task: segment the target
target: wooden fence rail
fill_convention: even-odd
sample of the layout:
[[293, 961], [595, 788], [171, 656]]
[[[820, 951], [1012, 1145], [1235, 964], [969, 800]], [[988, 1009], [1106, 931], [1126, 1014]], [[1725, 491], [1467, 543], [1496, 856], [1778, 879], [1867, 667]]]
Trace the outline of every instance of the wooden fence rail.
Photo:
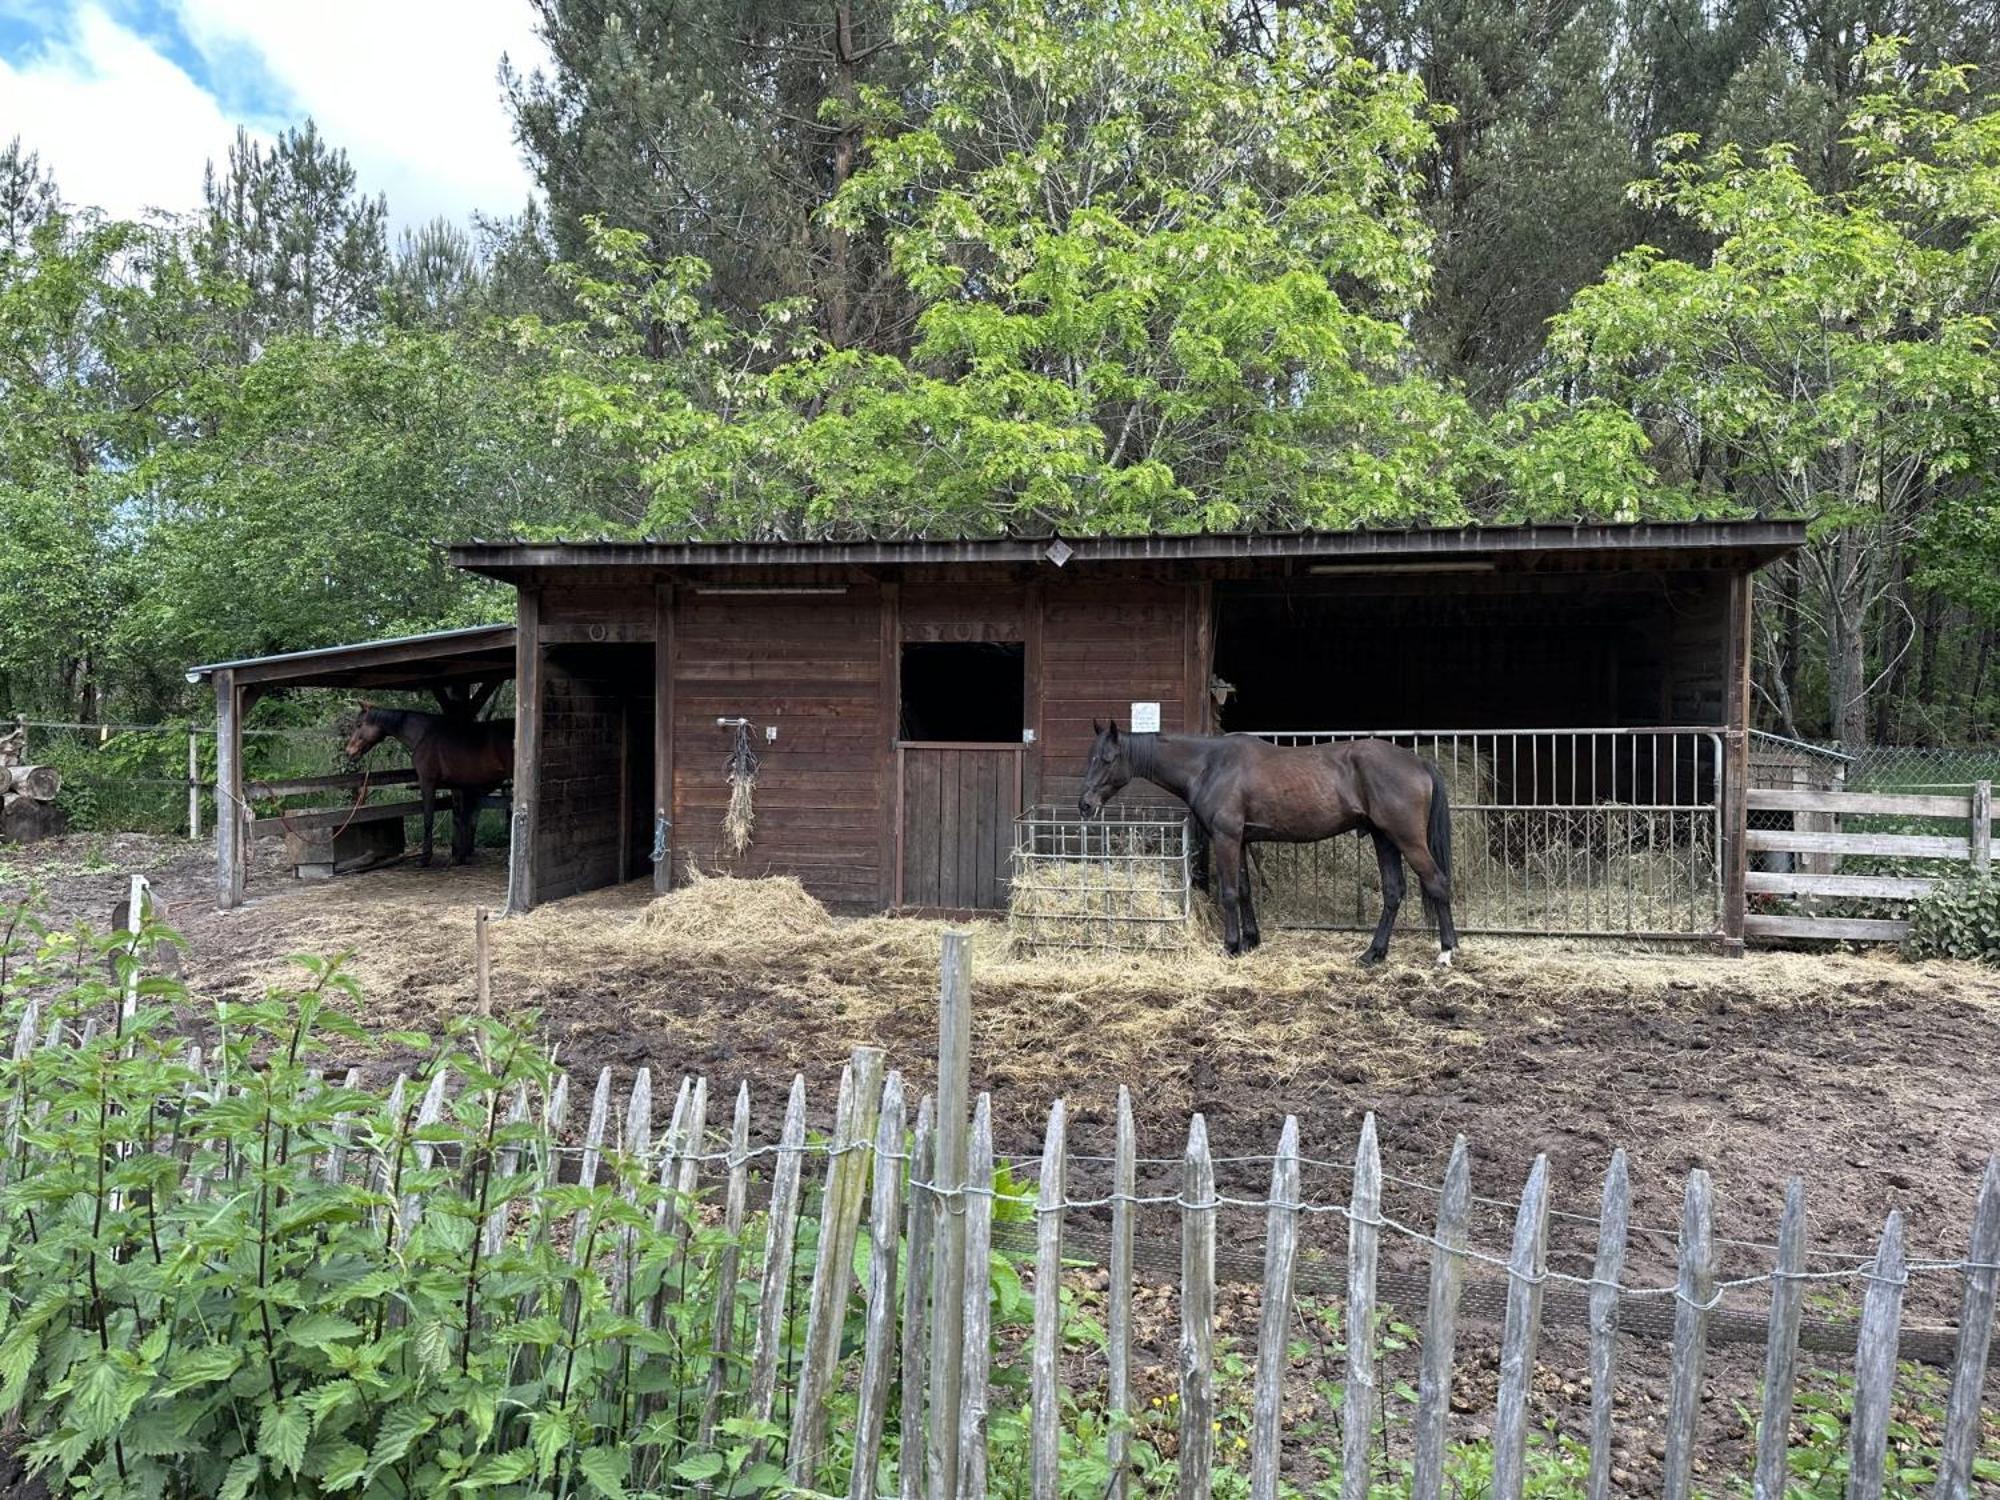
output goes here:
[[[1750, 828], [1745, 843], [1751, 857], [1780, 855], [1782, 868], [1746, 871], [1745, 890], [1752, 897], [1782, 897], [1796, 907], [1790, 912], [1749, 912], [1744, 933], [1751, 937], [1895, 942], [1909, 935], [1909, 922], [1900, 915], [1833, 913], [1820, 909], [1828, 898], [1848, 902], [1910, 901], [1930, 893], [1941, 879], [1937, 871], [1897, 867], [1889, 870], [1841, 871], [1834, 867], [1841, 858], [1960, 863], [1978, 876], [1991, 872], [1993, 841], [1992, 782], [1980, 781], [1965, 795], [1752, 788], [1747, 792], [1748, 812], [1787, 815], [1791, 828]], [[1895, 821], [1958, 824], [1965, 830], [1845, 829], [1841, 820], [1853, 817]]]
[[[504, 1201], [481, 1200], [469, 1218], [487, 1249], [542, 1242], [559, 1216], [578, 1273], [594, 1269], [639, 1327], [661, 1327], [665, 1282], [644, 1302], [666, 1244], [687, 1256], [698, 1223], [721, 1224], [708, 1348], [699, 1350], [690, 1457], [738, 1442], [722, 1426], [743, 1416], [789, 1485], [827, 1495], [980, 1500], [995, 1485], [997, 1368], [1026, 1372], [1026, 1399], [1005, 1488], [1056, 1500], [1077, 1441], [1063, 1427], [1072, 1405], [1099, 1413], [1094, 1442], [1114, 1497], [1136, 1478], [1135, 1209], [1177, 1215], [1174, 1480], [1180, 1500], [1208, 1500], [1219, 1470], [1237, 1460], [1214, 1441], [1223, 1398], [1216, 1323], [1219, 1228], [1225, 1216], [1262, 1229], [1246, 1462], [1252, 1500], [1275, 1500], [1290, 1463], [1288, 1416], [1302, 1394], [1293, 1372], [1304, 1222], [1320, 1217], [1345, 1224], [1342, 1500], [1364, 1500], [1378, 1481], [1385, 1288], [1410, 1286], [1395, 1312], [1422, 1329], [1412, 1423], [1410, 1495], [1435, 1500], [1450, 1486], [1452, 1390], [1459, 1332], [1470, 1317], [1499, 1323], [1499, 1379], [1490, 1418], [1493, 1500], [1519, 1500], [1533, 1482], [1536, 1365], [1552, 1310], [1573, 1309], [1588, 1341], [1587, 1495], [1611, 1494], [1620, 1353], [1645, 1331], [1633, 1308], [1670, 1309], [1664, 1455], [1642, 1484], [1670, 1497], [1691, 1496], [1703, 1432], [1704, 1360], [1725, 1314], [1761, 1299], [1765, 1343], [1754, 1493], [1780, 1498], [1800, 1362], [1803, 1293], [1811, 1282], [1857, 1294], [1848, 1495], [1880, 1495], [1907, 1289], [1919, 1279], [1956, 1281], [1961, 1320], [1944, 1338], [1950, 1377], [1933, 1493], [1953, 1500], [1971, 1493], [2000, 1268], [2000, 1161], [1988, 1163], [1964, 1253], [1936, 1259], [1908, 1251], [1901, 1214], [1890, 1213], [1872, 1256], [1835, 1270], [1807, 1271], [1804, 1183], [1790, 1182], [1769, 1264], [1751, 1275], [1720, 1275], [1716, 1187], [1700, 1169], [1688, 1175], [1673, 1281], [1650, 1287], [1627, 1280], [1630, 1190], [1625, 1153], [1613, 1153], [1595, 1209], [1595, 1255], [1585, 1276], [1552, 1268], [1550, 1163], [1537, 1157], [1514, 1204], [1509, 1245], [1474, 1243], [1468, 1144], [1454, 1143], [1431, 1223], [1408, 1225], [1386, 1212], [1375, 1119], [1361, 1122], [1345, 1202], [1313, 1202], [1301, 1192], [1300, 1122], [1287, 1118], [1270, 1157], [1228, 1159], [1270, 1169], [1268, 1194], [1245, 1200], [1220, 1189], [1206, 1121], [1192, 1117], [1175, 1188], [1139, 1192], [1131, 1097], [1121, 1091], [1106, 1193], [1079, 1183], [1064, 1103], [1050, 1106], [1032, 1188], [1006, 1189], [996, 1177], [991, 1099], [969, 1097], [970, 978], [963, 936], [951, 934], [941, 963], [939, 1093], [918, 1100], [912, 1134], [904, 1082], [877, 1048], [857, 1047], [844, 1071], [829, 1135], [809, 1136], [807, 1085], [794, 1078], [774, 1144], [752, 1144], [753, 1098], [739, 1086], [726, 1136], [707, 1135], [708, 1079], [684, 1078], [669, 1097], [641, 1067], [622, 1091], [600, 1070], [580, 1136], [563, 1123], [581, 1082], [559, 1074], [541, 1098], [433, 1073], [397, 1079], [381, 1112], [347, 1115], [303, 1146], [313, 1178], [334, 1184], [358, 1173], [379, 1186], [395, 1244], [418, 1244], [436, 1198], [407, 1190], [411, 1170], [470, 1163], [499, 1120], [509, 1122]], [[1070, 1220], [1109, 1209], [1100, 1385], [1086, 1378], [1060, 1284], [1080, 1245]], [[80, 1039], [33, 1001], [21, 1009], [2, 1079], [21, 1075], [38, 1048]], [[34, 1101], [10, 1084], [0, 1095], [1, 1170], [20, 1173]], [[1031, 1271], [1033, 1309], [1019, 1324], [995, 1328], [995, 1257]], [[583, 1190], [605, 1183], [619, 1209], [514, 1213], [566, 1181]], [[1404, 1283], [1383, 1270], [1384, 1248], [1428, 1270]], [[202, 1089], [219, 1098], [238, 1084], [195, 1063]], [[217, 1143], [178, 1139], [174, 1148], [190, 1164]], [[829, 1441], [835, 1399], [844, 1402], [843, 1439]], [[207, 1171], [249, 1172], [240, 1151]], [[452, 1120], [475, 1122], [463, 1140], [448, 1139]], [[703, 1194], [718, 1197], [717, 1214], [694, 1209]]]

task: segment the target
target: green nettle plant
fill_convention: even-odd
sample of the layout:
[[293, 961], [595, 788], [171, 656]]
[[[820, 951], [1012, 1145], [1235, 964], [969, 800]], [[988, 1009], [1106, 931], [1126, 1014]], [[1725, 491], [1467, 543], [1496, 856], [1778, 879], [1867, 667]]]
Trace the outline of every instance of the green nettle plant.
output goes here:
[[1930, 893], [1918, 900], [1911, 909], [1909, 933], [1904, 945], [1905, 955], [1918, 959], [1941, 957], [1967, 959], [2000, 966], [2000, 881], [1988, 875], [1967, 875], [1939, 881]]
[[327, 1047], [362, 1035], [332, 1004], [354, 988], [336, 963], [301, 958], [303, 983], [254, 1005], [218, 1004], [208, 1068], [198, 1068], [173, 1013], [188, 998], [174, 981], [139, 980], [135, 1014], [118, 1017], [131, 940], [49, 933], [22, 915], [0, 913], [0, 1017], [11, 1040], [32, 1011], [34, 1032], [60, 1041], [16, 1051], [0, 1076], [0, 1405], [12, 1442], [49, 1483], [101, 1496], [604, 1495], [696, 1476], [728, 1495], [768, 1488], [781, 1476], [760, 1450], [773, 1435], [709, 1392], [718, 1257], [726, 1238], [615, 1150], [592, 1189], [557, 1183], [550, 1126], [515, 1105], [546, 1096], [552, 1065], [526, 1032], [488, 1020], [466, 1024], [442, 1042], [397, 1038], [423, 1054], [418, 1080], [449, 1068], [454, 1086], [434, 1124], [417, 1124], [422, 1086], [384, 1095], [334, 1086], [318, 1069]]

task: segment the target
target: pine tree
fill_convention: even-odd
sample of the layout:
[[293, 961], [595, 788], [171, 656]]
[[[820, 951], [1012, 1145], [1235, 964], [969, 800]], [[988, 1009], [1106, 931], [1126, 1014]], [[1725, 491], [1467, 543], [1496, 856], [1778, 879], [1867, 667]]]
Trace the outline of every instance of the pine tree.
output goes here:
[[37, 153], [25, 151], [18, 135], [0, 151], [0, 259], [26, 255], [33, 231], [56, 214], [61, 204], [54, 176], [43, 166]]
[[820, 210], [857, 167], [864, 89], [895, 84], [889, 0], [534, 0], [553, 65], [530, 75], [502, 69], [517, 132], [547, 198], [555, 248], [572, 261], [589, 254], [588, 218], [643, 233], [656, 260], [698, 256], [714, 271], [712, 294], [723, 311], [749, 320], [767, 303], [800, 295], [813, 298], [824, 334], [836, 345], [894, 348], [907, 337], [906, 310], [874, 242], [854, 242]]
[[309, 119], [303, 126], [283, 132], [268, 151], [240, 128], [221, 172], [211, 163], [204, 180], [204, 247], [212, 269], [248, 288], [249, 300], [242, 317], [245, 342], [253, 345], [280, 333], [310, 333], [362, 325], [379, 316], [379, 299], [388, 270], [385, 199], [362, 195], [345, 152], [328, 144]]

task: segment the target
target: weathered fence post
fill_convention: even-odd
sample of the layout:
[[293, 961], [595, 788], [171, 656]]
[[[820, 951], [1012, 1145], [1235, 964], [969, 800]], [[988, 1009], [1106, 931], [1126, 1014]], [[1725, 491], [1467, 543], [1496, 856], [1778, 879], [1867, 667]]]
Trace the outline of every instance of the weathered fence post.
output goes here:
[[1060, 1500], [1060, 1395], [1058, 1361], [1060, 1341], [1063, 1204], [1066, 1190], [1066, 1118], [1063, 1100], [1052, 1104], [1045, 1133], [1037, 1196], [1037, 1252], [1034, 1291], [1034, 1318], [1031, 1363], [1031, 1492], [1034, 1500]]
[[940, 968], [938, 1087], [935, 1157], [931, 1173], [936, 1214], [931, 1319], [927, 1500], [955, 1500], [958, 1482], [959, 1406], [964, 1354], [963, 1313], [967, 1275], [965, 1201], [966, 1135], [970, 1095], [970, 987], [968, 934], [950, 930], [943, 935]]
[[1131, 1311], [1134, 1231], [1133, 1212], [1136, 1181], [1136, 1135], [1129, 1087], [1119, 1086], [1112, 1186], [1111, 1241], [1108, 1259], [1107, 1356], [1108, 1366], [1107, 1413], [1107, 1465], [1110, 1471], [1106, 1500], [1125, 1500], [1128, 1479], [1131, 1426]]
[[809, 1488], [822, 1456], [826, 1403], [835, 1379], [870, 1164], [869, 1149], [877, 1130], [885, 1055], [880, 1047], [856, 1046], [844, 1075], [821, 1203], [821, 1222], [814, 1278], [810, 1289], [800, 1384], [794, 1408], [788, 1466], [794, 1485]]
[[1598, 1244], [1593, 1266], [1589, 1305], [1592, 1414], [1587, 1500], [1609, 1500], [1611, 1481], [1616, 1355], [1620, 1282], [1627, 1243], [1629, 1212], [1629, 1178], [1625, 1151], [1615, 1149], [1607, 1171], [1601, 1197]]
[[1876, 1258], [1870, 1267], [1857, 1342], [1848, 1485], [1848, 1500], [1879, 1500], [1883, 1493], [1888, 1424], [1895, 1377], [1904, 1286], [1907, 1276], [1901, 1212], [1892, 1210], [1886, 1222]]
[[1989, 1157], [1977, 1203], [1967, 1257], [1958, 1337], [1935, 1493], [1941, 1500], [1961, 1500], [1969, 1494], [1973, 1460], [1978, 1451], [1982, 1417], [1982, 1394], [1995, 1313], [1996, 1284], [2000, 1284], [2000, 1156]]
[[864, 1357], [855, 1421], [854, 1457], [850, 1475], [849, 1500], [875, 1500], [877, 1467], [896, 1356], [896, 1309], [902, 1179], [897, 1160], [902, 1151], [905, 1120], [903, 1084], [900, 1073], [891, 1070], [883, 1081], [874, 1151]]
[[775, 1400], [777, 1369], [797, 1221], [805, 1132], [805, 1083], [802, 1073], [793, 1079], [780, 1139], [767, 1218], [766, 1252], [763, 1263], [747, 1410], [754, 1423], [770, 1422]]
[[1716, 1274], [1712, 1243], [1713, 1197], [1709, 1175], [1699, 1168], [1689, 1172], [1681, 1228], [1669, 1400], [1666, 1422], [1663, 1491], [1667, 1500], [1691, 1500], [1691, 1474], [1708, 1327], [1714, 1302]]
[[187, 735], [187, 805], [188, 837], [191, 842], [200, 838], [200, 794], [198, 734], [195, 726], [190, 722]]
[[1282, 1432], [1284, 1378], [1288, 1362], [1293, 1283], [1298, 1235], [1300, 1176], [1297, 1118], [1286, 1116], [1272, 1172], [1254, 1392], [1251, 1487], [1252, 1500], [1277, 1500]]
[[1185, 1154], [1182, 1203], [1181, 1331], [1179, 1349], [1180, 1412], [1178, 1500], [1207, 1500], [1211, 1483], [1214, 1407], [1212, 1352], [1215, 1290], [1216, 1210], [1215, 1178], [1204, 1115], [1192, 1116]]
[[1446, 1169], [1440, 1197], [1429, 1285], [1428, 1316], [1425, 1324], [1417, 1412], [1415, 1422], [1411, 1500], [1437, 1500], [1443, 1491], [1445, 1443], [1455, 1351], [1456, 1320], [1463, 1279], [1463, 1252], [1467, 1239], [1470, 1208], [1469, 1153], [1463, 1134], [1456, 1138]]
[[724, 1239], [718, 1255], [716, 1281], [716, 1305], [703, 1410], [698, 1430], [697, 1451], [705, 1451], [712, 1445], [718, 1422], [727, 1367], [734, 1345], [742, 1231], [747, 1209], [750, 1102], [747, 1080], [741, 1081], [735, 1103], [727, 1160], [728, 1171], [723, 1222]]
[[927, 1327], [932, 1239], [936, 1222], [936, 1201], [927, 1183], [933, 1180], [935, 1160], [935, 1101], [927, 1094], [920, 1101], [910, 1156], [907, 1185], [907, 1270], [902, 1296], [900, 1435], [898, 1500], [924, 1500], [926, 1465]]
[[957, 1494], [960, 1500], [983, 1500], [986, 1493], [988, 1390], [990, 1362], [990, 1297], [989, 1268], [994, 1207], [994, 1158], [990, 1096], [982, 1091], [975, 1106], [962, 1197], [965, 1232], [963, 1272], [962, 1337]]
[[1788, 1439], [1795, 1384], [1801, 1306], [1804, 1288], [1800, 1278], [1805, 1268], [1805, 1191], [1803, 1179], [1795, 1176], [1787, 1183], [1777, 1238], [1777, 1251], [1771, 1276], [1771, 1301], [1767, 1332], [1763, 1401], [1753, 1482], [1753, 1500], [1785, 1500], [1788, 1481]]
[[1993, 814], [1992, 783], [1989, 779], [1974, 783], [1971, 800], [1970, 839], [1969, 851], [1972, 870], [1976, 877], [1990, 872], [1992, 865], [1992, 820]]
[[1538, 1338], [1546, 1259], [1548, 1196], [1546, 1156], [1537, 1156], [1518, 1205], [1508, 1271], [1508, 1290], [1500, 1360], [1498, 1394], [1493, 1440], [1493, 1500], [1520, 1500], [1524, 1491], [1528, 1410]]
[[1381, 1223], [1381, 1170], [1373, 1112], [1365, 1115], [1356, 1151], [1348, 1224], [1348, 1261], [1347, 1336], [1343, 1439], [1342, 1500], [1367, 1500], [1371, 1486], [1369, 1459], [1376, 1407], [1375, 1332], [1376, 1279]]

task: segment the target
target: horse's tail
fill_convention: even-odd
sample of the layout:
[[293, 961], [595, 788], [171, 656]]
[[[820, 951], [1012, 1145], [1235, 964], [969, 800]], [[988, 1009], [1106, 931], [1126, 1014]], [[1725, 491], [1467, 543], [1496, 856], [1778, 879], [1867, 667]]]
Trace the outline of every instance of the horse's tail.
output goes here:
[[[1439, 766], [1431, 764], [1427, 766], [1432, 786], [1428, 819], [1427, 844], [1430, 855], [1444, 881], [1448, 901], [1452, 869], [1450, 808], [1444, 778]], [[1439, 921], [1440, 913], [1429, 892], [1424, 892], [1425, 909], [1434, 925]]]

